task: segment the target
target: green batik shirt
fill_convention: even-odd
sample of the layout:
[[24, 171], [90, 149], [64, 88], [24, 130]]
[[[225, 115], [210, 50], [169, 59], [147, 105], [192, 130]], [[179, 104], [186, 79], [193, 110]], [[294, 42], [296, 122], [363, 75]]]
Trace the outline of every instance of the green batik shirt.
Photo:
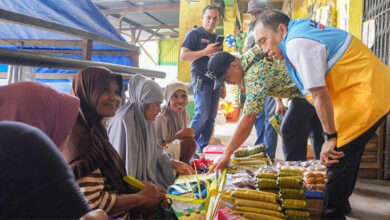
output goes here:
[[268, 96], [280, 98], [303, 98], [292, 79], [290, 77], [284, 61], [271, 61], [271, 59], [266, 57], [256, 62], [246, 70], [248, 66], [256, 55], [261, 54], [262, 50], [259, 46], [255, 46], [242, 55], [240, 58], [242, 68], [245, 72], [243, 77], [246, 97], [244, 105], [244, 114], [257, 114], [263, 111], [264, 100]]

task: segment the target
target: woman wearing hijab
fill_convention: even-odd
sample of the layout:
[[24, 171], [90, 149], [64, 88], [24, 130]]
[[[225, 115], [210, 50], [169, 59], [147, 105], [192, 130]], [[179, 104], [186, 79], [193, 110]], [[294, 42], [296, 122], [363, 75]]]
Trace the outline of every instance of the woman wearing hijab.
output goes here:
[[72, 173], [57, 148], [64, 141], [75, 121], [79, 104], [79, 100], [75, 97], [58, 91], [44, 84], [35, 82], [21, 82], [0, 87], [0, 135], [0, 158], [0, 175], [0, 218], [79, 218], [86, 214], [90, 209], [74, 178]]
[[31, 125], [38, 128], [51, 138], [58, 148], [62, 144], [75, 122], [79, 105], [79, 100], [75, 97], [58, 91], [45, 84], [34, 82], [20, 82], [4, 86], [0, 86], [0, 121], [4, 120], [17, 121]]
[[151, 183], [145, 183], [146, 187], [142, 191], [138, 192], [122, 180], [126, 173], [124, 165], [119, 156], [108, 140], [107, 132], [102, 123], [103, 117], [112, 117], [120, 103], [120, 96], [122, 88], [122, 77], [113, 73], [108, 69], [101, 67], [88, 67], [79, 71], [75, 76], [72, 87], [72, 93], [80, 99], [80, 104], [79, 113], [75, 125], [65, 143], [63, 149], [63, 154], [74, 173], [78, 183], [88, 202], [92, 209], [101, 208], [115, 218], [127, 218], [130, 211], [135, 218], [139, 218], [138, 213], [152, 213], [164, 198], [164, 191]]
[[185, 84], [181, 82], [172, 82], [167, 85], [164, 91], [165, 104], [163, 105], [161, 114], [156, 118], [157, 137], [161, 140], [163, 146], [172, 142], [177, 139], [180, 141], [180, 160], [188, 164], [190, 161], [196, 150], [196, 143], [194, 137], [194, 130], [188, 127], [189, 118], [188, 114], [186, 110], [186, 106], [188, 102], [188, 92], [187, 88]]
[[190, 166], [182, 162], [173, 159], [171, 155], [162, 149], [158, 140], [154, 120], [161, 110], [160, 106], [163, 100], [163, 93], [161, 87], [154, 81], [140, 75], [136, 75], [129, 80], [129, 101], [119, 109], [115, 117], [111, 118], [108, 123], [108, 134], [111, 142], [121, 157], [125, 162], [128, 174], [133, 176], [138, 179], [145, 181], [150, 181], [164, 188], [173, 184], [176, 176], [176, 170], [181, 174], [192, 174], [194, 171]]

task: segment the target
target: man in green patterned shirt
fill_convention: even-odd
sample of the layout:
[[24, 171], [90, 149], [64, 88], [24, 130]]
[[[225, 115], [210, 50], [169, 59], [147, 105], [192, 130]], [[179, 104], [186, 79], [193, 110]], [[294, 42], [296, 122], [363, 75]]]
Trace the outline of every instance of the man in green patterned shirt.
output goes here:
[[[270, 96], [280, 98], [302, 98], [302, 96], [294, 83], [290, 77], [288, 72], [283, 62], [277, 61], [273, 61], [263, 53], [261, 47], [255, 46], [239, 58], [236, 57], [226, 52], [217, 52], [211, 58], [208, 64], [208, 71], [205, 75], [216, 80], [214, 87], [217, 87], [225, 81], [229, 84], [235, 84], [239, 86], [240, 90], [245, 92], [246, 98], [243, 109], [244, 115], [234, 133], [223, 156], [218, 162], [209, 172], [222, 169], [227, 165], [233, 152], [247, 139], [252, 129], [256, 119], [257, 114], [263, 110], [264, 101], [265, 97]], [[277, 99], [277, 111], [283, 107], [280, 99]]]

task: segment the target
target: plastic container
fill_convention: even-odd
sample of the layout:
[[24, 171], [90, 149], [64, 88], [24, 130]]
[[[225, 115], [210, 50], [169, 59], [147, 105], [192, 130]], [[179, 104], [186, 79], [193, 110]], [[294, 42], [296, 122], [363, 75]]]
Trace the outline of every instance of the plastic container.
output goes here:
[[[226, 149], [226, 146], [220, 145], [209, 145], [203, 149], [203, 153], [206, 154], [223, 154]], [[247, 148], [247, 146], [241, 146], [237, 149]]]

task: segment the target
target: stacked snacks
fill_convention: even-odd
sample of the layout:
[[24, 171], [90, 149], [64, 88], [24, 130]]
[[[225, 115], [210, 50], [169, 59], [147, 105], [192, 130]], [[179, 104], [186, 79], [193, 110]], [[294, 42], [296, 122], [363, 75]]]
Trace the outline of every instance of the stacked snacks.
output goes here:
[[298, 170], [302, 172], [303, 174], [304, 185], [306, 190], [308, 191], [312, 191], [323, 192], [324, 186], [327, 181], [326, 168], [326, 166], [320, 164], [320, 161], [316, 160], [310, 160], [308, 161], [299, 162], [297, 161], [283, 162], [277, 164], [277, 168], [280, 169], [285, 169]]
[[229, 208], [232, 213], [236, 214], [240, 214], [249, 219], [254, 219], [279, 220], [285, 217], [281, 210], [282, 210], [280, 205], [278, 202], [277, 195], [273, 193], [259, 191], [247, 189], [232, 188], [223, 192], [222, 196], [222, 200], [229, 202], [232, 206]]
[[273, 169], [270, 167], [264, 167], [262, 168], [261, 168], [256, 171], [257, 183], [259, 189], [263, 191], [270, 192], [277, 194], [278, 194], [279, 190], [279, 188], [277, 182], [277, 171]]
[[304, 195], [303, 185], [303, 181], [301, 172], [299, 169], [281, 168], [278, 174], [278, 182], [280, 189], [280, 194], [282, 205], [285, 209], [285, 213], [288, 219], [294, 220], [297, 219], [309, 219], [310, 215], [307, 210], [307, 206]]
[[323, 192], [325, 183], [327, 182], [327, 176], [325, 171], [307, 171], [306, 173], [305, 171], [303, 178], [306, 190], [311, 191]]
[[277, 165], [277, 169], [281, 169], [286, 168], [299, 170], [303, 173], [307, 171], [326, 171], [326, 166], [322, 165], [319, 160], [308, 160], [310, 161], [305, 161], [299, 162], [301, 161], [295, 161], [279, 162]]
[[234, 153], [234, 158], [232, 158], [228, 166], [228, 173], [236, 173], [243, 169], [248, 168], [254, 170], [258, 169], [258, 168], [268, 164], [269, 160], [265, 152], [265, 148], [264, 144], [260, 144], [250, 148], [237, 150]]
[[263, 153], [265, 157], [265, 149], [266, 149], [264, 144], [260, 144], [258, 145], [253, 146], [255, 147], [251, 147], [243, 149], [236, 150], [234, 153], [234, 157], [238, 158], [242, 157], [246, 157], [252, 155]]

